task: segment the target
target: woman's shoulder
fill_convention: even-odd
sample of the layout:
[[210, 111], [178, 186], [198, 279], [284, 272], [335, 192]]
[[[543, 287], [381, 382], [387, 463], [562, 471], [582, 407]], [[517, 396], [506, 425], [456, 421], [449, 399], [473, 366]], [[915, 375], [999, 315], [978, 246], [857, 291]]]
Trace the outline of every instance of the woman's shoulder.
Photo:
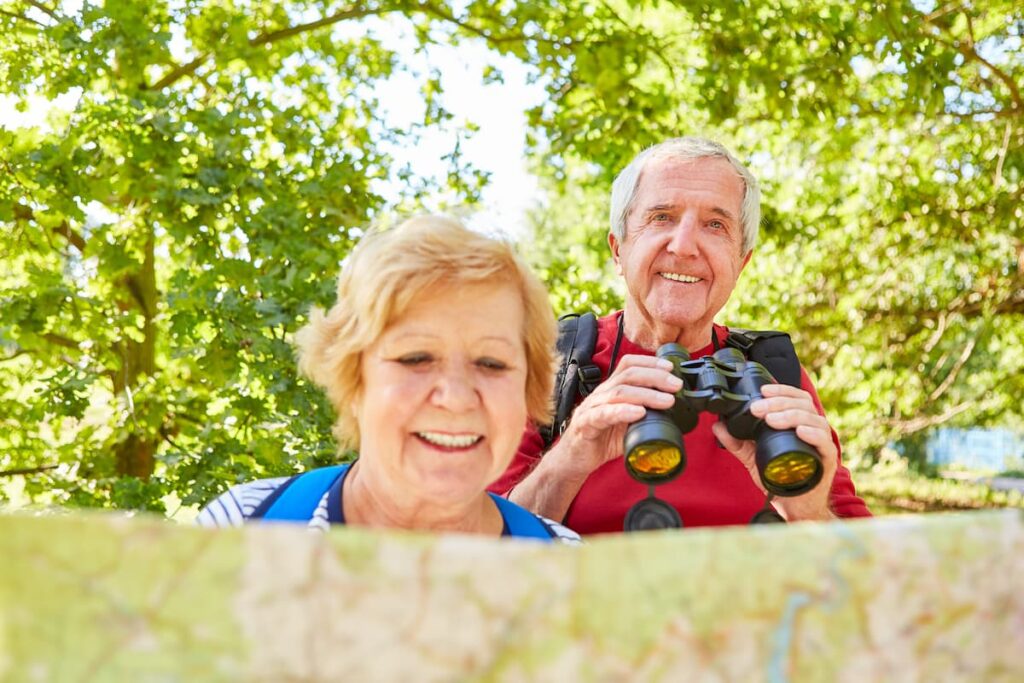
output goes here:
[[582, 544], [582, 539], [578, 533], [556, 521], [537, 515], [535, 516], [546, 526], [552, 535], [552, 541], [569, 545], [578, 545]]
[[264, 501], [290, 478], [288, 476], [257, 480], [234, 486], [206, 505], [200, 512], [196, 520], [197, 525], [208, 527], [220, 527], [241, 526]]

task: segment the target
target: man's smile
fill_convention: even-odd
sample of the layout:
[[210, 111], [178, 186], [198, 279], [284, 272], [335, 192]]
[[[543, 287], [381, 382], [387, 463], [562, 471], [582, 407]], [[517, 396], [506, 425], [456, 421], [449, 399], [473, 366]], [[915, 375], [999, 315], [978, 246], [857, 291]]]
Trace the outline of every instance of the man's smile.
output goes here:
[[684, 274], [668, 272], [659, 272], [658, 274], [662, 277], [669, 280], [686, 283], [694, 283], [702, 281], [702, 278]]

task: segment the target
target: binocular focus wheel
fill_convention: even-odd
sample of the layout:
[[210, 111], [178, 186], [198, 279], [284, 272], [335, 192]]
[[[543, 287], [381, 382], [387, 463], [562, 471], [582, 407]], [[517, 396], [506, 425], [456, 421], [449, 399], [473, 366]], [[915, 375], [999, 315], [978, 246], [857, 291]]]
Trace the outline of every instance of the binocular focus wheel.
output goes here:
[[653, 497], [648, 497], [638, 502], [631, 507], [625, 517], [624, 528], [626, 532], [677, 528], [683, 528], [682, 520], [675, 508], [664, 501]]

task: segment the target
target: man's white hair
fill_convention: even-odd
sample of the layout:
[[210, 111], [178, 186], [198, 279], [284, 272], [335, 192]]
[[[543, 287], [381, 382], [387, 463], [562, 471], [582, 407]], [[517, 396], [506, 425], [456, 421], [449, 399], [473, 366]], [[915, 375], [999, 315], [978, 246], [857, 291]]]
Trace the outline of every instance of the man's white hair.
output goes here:
[[729, 162], [743, 181], [745, 187], [740, 216], [743, 233], [743, 255], [748, 254], [755, 246], [758, 238], [760, 219], [760, 192], [758, 182], [746, 167], [733, 156], [725, 146], [709, 139], [697, 137], [681, 137], [670, 139], [646, 149], [636, 156], [619, 174], [613, 182], [610, 206], [610, 224], [612, 232], [620, 242], [626, 239], [626, 222], [634, 207], [641, 175], [647, 164], [652, 160], [673, 159], [684, 161], [691, 161], [703, 158], [722, 158]]

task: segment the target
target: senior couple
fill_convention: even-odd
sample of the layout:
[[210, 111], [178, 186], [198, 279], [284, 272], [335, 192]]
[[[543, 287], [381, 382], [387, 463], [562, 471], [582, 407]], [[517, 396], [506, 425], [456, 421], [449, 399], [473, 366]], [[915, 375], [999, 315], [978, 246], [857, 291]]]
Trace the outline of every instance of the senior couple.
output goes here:
[[[616, 269], [627, 285], [625, 308], [600, 319], [593, 363], [600, 369], [602, 382], [577, 404], [565, 431], [546, 452], [537, 427], [549, 423], [556, 361], [556, 325], [544, 287], [508, 244], [476, 234], [453, 220], [435, 217], [415, 218], [390, 231], [371, 233], [350, 253], [339, 278], [336, 304], [326, 313], [316, 310], [297, 336], [300, 370], [325, 390], [337, 414], [334, 432], [341, 446], [359, 452], [354, 463], [287, 477], [235, 485], [203, 509], [198, 522], [210, 526], [236, 525], [254, 519], [295, 521], [319, 528], [337, 524], [535, 538], [576, 544], [580, 534], [621, 531], [628, 508], [647, 495], [647, 487], [629, 478], [621, 458], [624, 430], [651, 409], [669, 409], [682, 383], [653, 351], [668, 341], [683, 345], [694, 359], [711, 354], [725, 343], [729, 330], [713, 320], [729, 298], [756, 244], [760, 214], [758, 185], [748, 170], [720, 144], [701, 138], [677, 138], [643, 151], [619, 174], [612, 187], [609, 245]], [[775, 429], [791, 429], [821, 454], [824, 472], [821, 484], [801, 496], [767, 499], [754, 462], [754, 442], [735, 439], [708, 414], [684, 437], [688, 463], [682, 475], [657, 489], [659, 497], [676, 509], [687, 526], [743, 524], [769, 503], [787, 522], [870, 515], [840, 460], [840, 447], [807, 374], [801, 368], [798, 386], [768, 384], [750, 411]]]

